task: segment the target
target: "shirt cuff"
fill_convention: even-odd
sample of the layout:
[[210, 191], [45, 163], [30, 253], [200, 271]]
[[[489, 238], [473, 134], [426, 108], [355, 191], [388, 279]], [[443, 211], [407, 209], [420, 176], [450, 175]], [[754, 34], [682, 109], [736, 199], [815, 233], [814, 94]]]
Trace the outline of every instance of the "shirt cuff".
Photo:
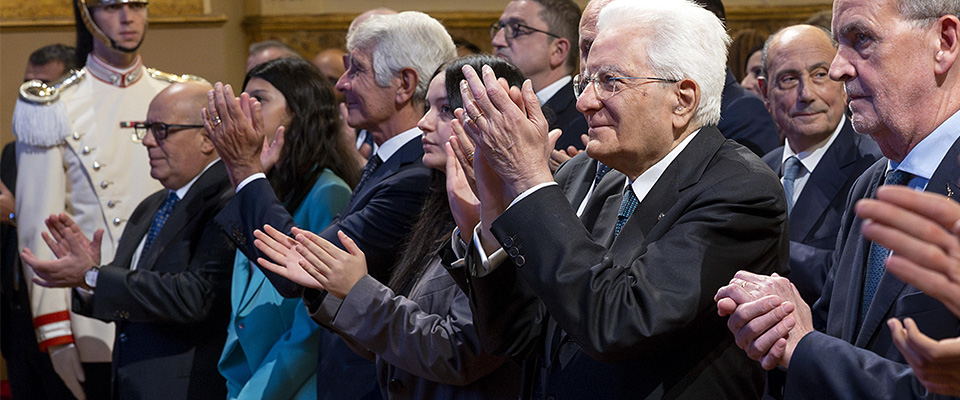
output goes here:
[[505, 251], [501, 248], [497, 248], [493, 253], [488, 256], [486, 250], [482, 247], [480, 233], [481, 226], [479, 223], [474, 230], [473, 241], [478, 251], [481, 262], [479, 267], [475, 270], [471, 271], [474, 276], [481, 277], [485, 276], [491, 273], [502, 263], [506, 260], [507, 256]]
[[549, 186], [558, 185], [558, 183], [554, 181], [550, 181], [535, 185], [535, 186], [530, 188], [523, 192], [514, 199], [507, 208], [508, 209], [526, 197], [530, 195], [541, 188]]
[[249, 183], [257, 179], [261, 178], [266, 179], [266, 177], [265, 173], [260, 172], [252, 175], [248, 177], [241, 181], [237, 187], [236, 192], [238, 193]]

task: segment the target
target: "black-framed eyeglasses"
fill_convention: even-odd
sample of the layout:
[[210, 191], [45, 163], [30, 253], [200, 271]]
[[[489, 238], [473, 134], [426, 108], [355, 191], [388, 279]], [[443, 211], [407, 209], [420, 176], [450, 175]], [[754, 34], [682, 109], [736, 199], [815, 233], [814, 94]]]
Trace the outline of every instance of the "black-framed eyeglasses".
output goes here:
[[134, 132], [132, 136], [133, 141], [138, 142], [142, 142], [146, 135], [148, 130], [153, 130], [154, 138], [159, 142], [165, 139], [169, 136], [171, 129], [176, 130], [180, 129], [199, 128], [203, 128], [204, 125], [167, 124], [163, 122], [122, 122], [121, 127], [134, 128]]
[[580, 73], [573, 78], [573, 87], [575, 95], [578, 99], [583, 94], [587, 86], [592, 83], [597, 97], [602, 101], [607, 100], [619, 91], [623, 85], [619, 82], [626, 80], [649, 80], [645, 83], [659, 82], [664, 83], [676, 83], [680, 80], [652, 77], [642, 77], [614, 76], [606, 72], [595, 73], [591, 76], [584, 76]]
[[515, 22], [504, 23], [498, 21], [490, 25], [490, 37], [494, 38], [500, 29], [504, 29], [505, 39], [516, 39], [518, 36], [531, 34], [537, 32], [559, 39], [561, 37], [550, 32], [538, 29], [522, 24]]

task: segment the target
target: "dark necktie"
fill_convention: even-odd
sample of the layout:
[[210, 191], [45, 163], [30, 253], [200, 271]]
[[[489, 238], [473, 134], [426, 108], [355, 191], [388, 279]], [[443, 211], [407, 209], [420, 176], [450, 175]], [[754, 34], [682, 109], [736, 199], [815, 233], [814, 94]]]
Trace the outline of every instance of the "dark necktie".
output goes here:
[[606, 174], [612, 170], [612, 168], [602, 163], [598, 162], [598, 168], [596, 173], [594, 182], [594, 186], [598, 185], [602, 179]]
[[383, 162], [379, 156], [375, 153], [371, 155], [363, 169], [361, 175], [361, 177], [355, 189], [360, 189], [373, 173]]
[[635, 210], [637, 207], [639, 202], [637, 197], [632, 189], [632, 185], [628, 184], [625, 189], [618, 214], [617, 224], [616, 225], [614, 239], [618, 236], [623, 226]]
[[794, 203], [795, 183], [796, 179], [800, 177], [805, 170], [805, 168], [797, 158], [796, 156], [791, 156], [786, 161], [784, 165], [783, 182], [784, 190], [786, 197], [788, 214], [792, 210]]
[[[877, 243], [871, 242], [866, 267], [862, 298], [860, 310], [860, 321], [862, 321], [867, 310], [873, 299], [882, 276], [885, 270], [885, 262], [889, 255], [890, 251]], [[888, 172], [883, 185], [906, 185], [913, 176], [909, 173], [898, 170]]]
[[146, 255], [153, 241], [157, 236], [179, 200], [179, 198], [174, 191], [170, 191], [166, 199], [157, 211], [155, 215], [147, 235], [141, 254], [141, 261], [144, 255]]

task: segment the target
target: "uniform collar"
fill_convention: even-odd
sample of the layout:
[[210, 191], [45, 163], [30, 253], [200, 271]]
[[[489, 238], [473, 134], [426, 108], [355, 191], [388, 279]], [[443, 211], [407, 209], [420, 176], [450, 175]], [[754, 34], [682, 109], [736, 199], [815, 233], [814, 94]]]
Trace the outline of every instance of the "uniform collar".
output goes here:
[[135, 83], [142, 77], [144, 70], [142, 66], [141, 58], [138, 54], [134, 64], [130, 67], [125, 69], [119, 69], [108, 64], [92, 54], [88, 54], [86, 65], [87, 70], [97, 79], [111, 85], [123, 88], [131, 85]]

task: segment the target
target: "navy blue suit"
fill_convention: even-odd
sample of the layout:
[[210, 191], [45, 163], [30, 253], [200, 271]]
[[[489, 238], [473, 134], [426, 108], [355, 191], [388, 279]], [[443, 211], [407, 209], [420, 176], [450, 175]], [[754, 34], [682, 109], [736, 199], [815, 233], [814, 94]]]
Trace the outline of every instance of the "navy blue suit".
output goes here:
[[780, 143], [778, 129], [774, 120], [765, 107], [763, 100], [746, 91], [737, 81], [728, 67], [721, 102], [721, 120], [716, 126], [726, 138], [734, 140], [752, 151], [760, 157], [777, 147]]
[[552, 96], [544, 105], [544, 112], [548, 119], [549, 125], [549, 129], [561, 129], [562, 133], [555, 146], [556, 149], [564, 150], [571, 146], [581, 150], [585, 148], [580, 136], [587, 133], [588, 126], [584, 116], [576, 107], [577, 98], [574, 93], [572, 81], [570, 81]]
[[[421, 141], [416, 139], [409, 141], [374, 171], [362, 187], [355, 189], [347, 206], [319, 235], [343, 249], [336, 232], [341, 230], [355, 241], [366, 257], [369, 274], [381, 282], [387, 282], [403, 242], [420, 212], [431, 178], [431, 171], [422, 164], [423, 151]], [[292, 217], [278, 200], [267, 180], [258, 178], [245, 186], [217, 217], [217, 221], [249, 259], [254, 260], [263, 256], [254, 245], [253, 231], [268, 224], [288, 234], [294, 225]], [[374, 363], [356, 354], [334, 333], [321, 329], [317, 378], [319, 399], [380, 398]], [[305, 303], [317, 302], [324, 293], [310, 289], [305, 289], [264, 269], [263, 271], [282, 295], [289, 297], [303, 296]]]
[[[834, 141], [826, 151], [801, 192], [789, 217], [790, 247], [790, 279], [797, 288], [804, 300], [811, 305], [820, 297], [827, 274], [844, 211], [848, 193], [856, 179], [878, 159], [882, 156], [878, 146], [869, 136], [857, 134], [847, 119]], [[763, 160], [782, 178], [782, 145], [764, 156]]]
[[[883, 180], [888, 160], [882, 157], [861, 176], [852, 189], [833, 260], [834, 266], [830, 272], [822, 295], [813, 308], [813, 323], [817, 331], [809, 333], [799, 343], [792, 357], [786, 380], [785, 399], [849, 398], [854, 399], [878, 399], [943, 398], [929, 393], [921, 385], [893, 343], [885, 321], [890, 318], [914, 318], [922, 332], [936, 340], [960, 336], [960, 320], [940, 302], [887, 273], [883, 275], [872, 303], [866, 312], [862, 327], [858, 323], [864, 271], [870, 243], [860, 233], [862, 222], [851, 210], [856, 200], [873, 196]], [[926, 191], [943, 194], [960, 193], [957, 182], [960, 172], [957, 161], [960, 150], [960, 138], [953, 143], [926, 187]]]

